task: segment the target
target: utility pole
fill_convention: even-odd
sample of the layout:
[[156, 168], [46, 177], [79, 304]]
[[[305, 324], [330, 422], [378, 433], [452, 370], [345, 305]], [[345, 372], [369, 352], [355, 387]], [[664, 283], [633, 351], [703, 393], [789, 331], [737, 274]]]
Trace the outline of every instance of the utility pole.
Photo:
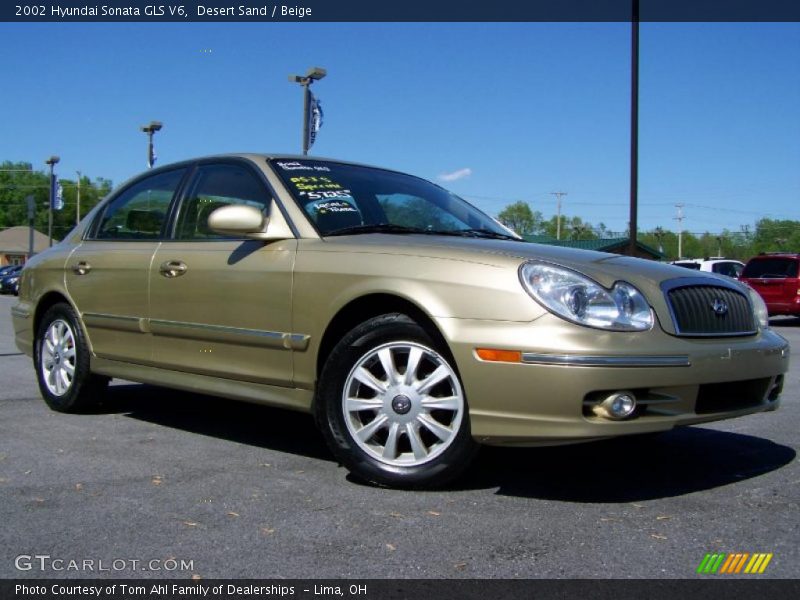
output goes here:
[[658, 241], [659, 246], [658, 249], [662, 254], [664, 254], [663, 242], [662, 241], [664, 234], [663, 228], [659, 226], [654, 229], [654, 234]]
[[558, 191], [556, 192], [551, 192], [551, 196], [552, 195], [556, 196], [557, 200], [557, 240], [560, 240], [561, 226], [561, 213], [562, 197], [567, 195], [567, 192]]
[[77, 180], [77, 190], [76, 197], [77, 195], [76, 222], [77, 226], [80, 222], [80, 205], [81, 179], [81, 175], [82, 175], [80, 171], [76, 171], [78, 177]]
[[678, 221], [678, 259], [682, 259], [682, 223], [684, 219], [683, 210], [684, 204], [680, 203], [675, 205], [677, 212], [677, 216], [672, 219]]

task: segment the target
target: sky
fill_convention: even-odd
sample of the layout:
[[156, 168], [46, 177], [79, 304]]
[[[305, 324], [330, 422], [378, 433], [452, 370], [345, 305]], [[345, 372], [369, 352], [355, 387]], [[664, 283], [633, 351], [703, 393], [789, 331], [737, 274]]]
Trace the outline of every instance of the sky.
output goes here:
[[[324, 109], [324, 123], [310, 154], [357, 161], [404, 171], [438, 182], [494, 216], [508, 204], [522, 199], [548, 218], [556, 213], [556, 191], [564, 192], [562, 212], [618, 232], [626, 230], [629, 212], [631, 27], [629, 23], [54, 23], [0, 23], [0, 53], [4, 58], [0, 104], [0, 160], [31, 162], [37, 170], [52, 153], [62, 157], [56, 172], [68, 180], [78, 171], [119, 184], [146, 168], [146, 137], [138, 128], [152, 120], [162, 120], [165, 128], [154, 136], [159, 165], [202, 155], [243, 151], [291, 153], [300, 152], [302, 92], [287, 76], [320, 65], [329, 75], [312, 86]], [[684, 204], [684, 232], [738, 231], [764, 217], [800, 220], [800, 23], [642, 23], [640, 27], [639, 230], [677, 229], [675, 204]]]

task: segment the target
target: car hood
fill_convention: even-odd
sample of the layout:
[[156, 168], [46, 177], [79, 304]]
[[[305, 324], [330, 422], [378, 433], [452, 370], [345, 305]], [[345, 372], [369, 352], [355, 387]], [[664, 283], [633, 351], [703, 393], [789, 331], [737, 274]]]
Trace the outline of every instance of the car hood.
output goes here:
[[363, 234], [355, 236], [328, 237], [324, 239], [331, 250], [385, 254], [402, 254], [506, 266], [510, 263], [517, 265], [529, 260], [538, 260], [564, 266], [585, 274], [607, 287], [622, 279], [635, 284], [647, 282], [658, 284], [666, 280], [678, 278], [720, 279], [711, 273], [695, 271], [659, 262], [607, 253], [518, 241], [463, 237], [426, 235]]
[[332, 251], [417, 256], [477, 263], [516, 269], [525, 261], [538, 260], [563, 266], [584, 274], [609, 289], [618, 281], [626, 281], [637, 287], [646, 297], [658, 316], [664, 329], [670, 333], [674, 332], [662, 284], [667, 281], [680, 279], [684, 283], [701, 283], [720, 284], [727, 287], [734, 286], [746, 294], [746, 286], [734, 280], [707, 272], [696, 271], [650, 260], [607, 253], [518, 241], [413, 234], [407, 235], [373, 234], [364, 234], [355, 236], [329, 237], [325, 239], [326, 249]]

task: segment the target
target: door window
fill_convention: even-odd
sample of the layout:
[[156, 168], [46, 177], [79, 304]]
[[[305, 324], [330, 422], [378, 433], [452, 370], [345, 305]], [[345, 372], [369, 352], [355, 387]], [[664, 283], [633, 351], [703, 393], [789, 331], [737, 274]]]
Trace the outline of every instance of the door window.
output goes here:
[[738, 278], [742, 271], [743, 266], [738, 263], [732, 262], [723, 262], [719, 263], [715, 263], [712, 268], [713, 272], [733, 278]]
[[186, 170], [179, 169], [158, 174], [142, 180], [123, 191], [107, 205], [101, 216], [95, 235], [95, 239], [134, 240], [142, 239], [149, 240], [161, 238], [171, 200]]
[[247, 167], [235, 164], [218, 164], [200, 166], [196, 175], [182, 204], [175, 231], [175, 238], [181, 240], [229, 239], [229, 237], [212, 231], [208, 225], [208, 217], [215, 210], [221, 207], [234, 204], [252, 206], [266, 213], [271, 198], [261, 180]]

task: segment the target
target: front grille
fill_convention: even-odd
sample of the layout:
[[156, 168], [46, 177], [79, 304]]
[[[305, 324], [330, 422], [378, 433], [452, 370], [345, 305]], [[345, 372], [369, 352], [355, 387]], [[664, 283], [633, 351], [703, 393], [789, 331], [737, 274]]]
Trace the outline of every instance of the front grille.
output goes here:
[[729, 288], [710, 285], [689, 285], [672, 289], [667, 294], [677, 334], [685, 336], [722, 336], [751, 335], [757, 332], [753, 313], [749, 301], [744, 294]]

